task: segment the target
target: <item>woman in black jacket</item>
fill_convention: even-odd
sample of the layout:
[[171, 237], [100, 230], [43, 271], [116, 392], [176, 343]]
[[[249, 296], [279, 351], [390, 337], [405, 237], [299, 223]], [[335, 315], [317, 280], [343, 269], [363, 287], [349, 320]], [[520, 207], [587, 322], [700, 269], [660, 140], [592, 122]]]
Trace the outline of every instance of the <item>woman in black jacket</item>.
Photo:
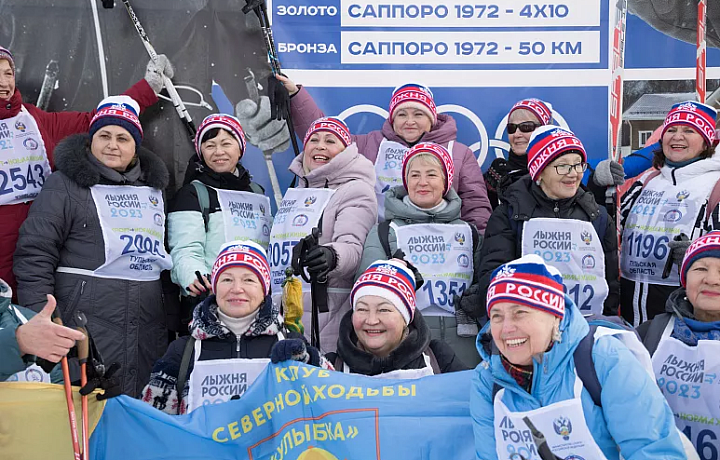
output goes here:
[[56, 172], [49, 176], [21, 228], [14, 258], [14, 270], [18, 283], [18, 294], [21, 305], [40, 311], [47, 301], [47, 294], [53, 294], [57, 300], [57, 309], [66, 325], [77, 327], [76, 312], [81, 311], [87, 316], [87, 327], [106, 363], [120, 363], [119, 379], [124, 393], [136, 397], [147, 382], [154, 362], [167, 348], [166, 321], [160, 272], [171, 268], [172, 263], [164, 248], [165, 218], [162, 191], [168, 184], [169, 174], [164, 164], [155, 154], [141, 147], [143, 132], [138, 116], [138, 103], [127, 96], [113, 96], [102, 101], [86, 135], [73, 135], [61, 142], [55, 149]]
[[619, 295], [617, 239], [613, 219], [608, 216], [607, 211], [596, 203], [592, 194], [580, 188], [582, 176], [587, 167], [585, 150], [580, 140], [570, 131], [552, 125], [538, 128], [533, 134], [528, 147], [528, 163], [529, 175], [522, 178], [507, 189], [505, 200], [493, 213], [488, 223], [481, 255], [478, 288], [470, 290], [461, 305], [467, 312], [478, 318], [484, 317], [486, 294], [492, 272], [500, 265], [530, 253], [539, 255], [549, 264], [558, 268], [563, 275], [565, 288], [581, 310], [587, 312], [613, 314], [617, 311]]
[[[455, 355], [452, 349], [443, 341], [430, 338], [430, 331], [421, 314], [415, 307], [415, 275], [400, 259], [379, 260], [370, 265], [354, 284], [350, 296], [353, 309], [345, 314], [340, 323], [337, 351], [326, 355], [327, 360], [340, 372], [361, 374], [374, 377], [405, 379], [469, 369]], [[281, 356], [273, 354], [273, 362], [282, 361]], [[296, 340], [286, 340], [285, 344], [289, 347]], [[287, 354], [283, 359], [290, 359], [291, 355]]]
[[[289, 336], [297, 338], [299, 344], [287, 358], [320, 366], [320, 354], [315, 348], [306, 347], [301, 334], [285, 333], [279, 306], [272, 303], [270, 288], [270, 269], [265, 251], [261, 246], [249, 241], [234, 241], [222, 246], [212, 269], [211, 283], [213, 293], [194, 309], [190, 336], [180, 337], [172, 343], [163, 357], [156, 362], [149, 382], [142, 393], [142, 400], [169, 414], [185, 414], [203, 405], [225, 402], [244, 393], [269, 362], [274, 345]], [[190, 358], [183, 360], [185, 354]]]

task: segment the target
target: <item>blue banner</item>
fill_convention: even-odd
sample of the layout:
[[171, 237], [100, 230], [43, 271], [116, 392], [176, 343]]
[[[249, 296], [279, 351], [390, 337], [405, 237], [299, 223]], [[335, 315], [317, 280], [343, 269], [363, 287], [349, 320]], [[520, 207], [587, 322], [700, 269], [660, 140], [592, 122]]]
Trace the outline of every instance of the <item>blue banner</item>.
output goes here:
[[90, 451], [92, 458], [98, 460], [205, 459], [293, 460], [410, 459], [437, 460], [474, 458], [474, 440], [469, 407], [472, 371], [439, 375], [415, 380], [385, 380], [331, 371], [292, 362], [270, 365], [240, 400], [200, 408], [188, 415], [173, 416], [160, 412], [146, 403], [123, 396], [109, 400], [91, 439]]

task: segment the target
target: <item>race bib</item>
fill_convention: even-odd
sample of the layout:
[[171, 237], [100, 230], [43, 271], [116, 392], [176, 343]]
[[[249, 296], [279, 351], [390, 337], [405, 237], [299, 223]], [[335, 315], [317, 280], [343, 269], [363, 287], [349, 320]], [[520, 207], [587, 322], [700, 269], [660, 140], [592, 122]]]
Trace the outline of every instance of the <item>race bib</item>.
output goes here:
[[608, 286], [605, 277], [605, 264], [602, 244], [592, 224], [588, 222], [572, 219], [534, 218], [524, 223], [522, 238], [522, 255], [535, 254], [543, 258], [546, 263], [558, 269], [562, 275], [565, 291], [581, 310], [601, 315], [608, 293]]
[[453, 302], [455, 296], [460, 296], [471, 285], [473, 274], [473, 250], [472, 231], [468, 224], [417, 224], [398, 226], [393, 223], [391, 225], [396, 235], [398, 248], [402, 249], [408, 259], [421, 273], [425, 282], [417, 294], [417, 307], [424, 315], [439, 316], [454, 316], [455, 310]]
[[272, 221], [270, 201], [267, 196], [249, 192], [234, 191], [215, 188], [223, 215], [225, 235], [225, 241], [248, 240], [260, 244], [263, 248], [267, 248], [270, 240], [270, 232]]
[[101, 225], [105, 247], [105, 263], [93, 272], [95, 276], [140, 281], [150, 281], [159, 279], [161, 271], [172, 268], [172, 262], [164, 247], [165, 223], [164, 205], [162, 195], [159, 190], [148, 187], [96, 185], [90, 188]]
[[0, 121], [0, 205], [13, 204], [32, 201], [37, 197], [51, 171], [44, 143], [35, 119], [24, 108], [14, 117]]
[[[285, 269], [291, 265], [291, 258], [293, 247], [303, 238], [311, 233], [313, 228], [317, 227], [325, 209], [335, 191], [331, 189], [303, 188], [292, 188], [287, 190], [276, 214], [271, 231], [268, 255], [270, 260], [272, 287], [272, 291], [276, 294], [282, 292], [281, 284], [285, 277]], [[310, 285], [303, 280], [303, 292], [310, 292]]]

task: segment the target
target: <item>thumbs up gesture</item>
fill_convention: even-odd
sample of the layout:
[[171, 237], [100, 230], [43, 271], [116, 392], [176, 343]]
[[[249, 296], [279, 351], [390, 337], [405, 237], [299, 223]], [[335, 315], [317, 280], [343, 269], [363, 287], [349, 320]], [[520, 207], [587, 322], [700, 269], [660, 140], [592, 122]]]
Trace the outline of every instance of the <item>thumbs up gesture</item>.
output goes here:
[[43, 310], [34, 316], [26, 323], [16, 328], [16, 338], [22, 355], [33, 355], [57, 363], [62, 359], [75, 344], [75, 342], [85, 338], [84, 334], [76, 330], [53, 323], [52, 316], [56, 306], [56, 299], [51, 295], [47, 295], [48, 300]]

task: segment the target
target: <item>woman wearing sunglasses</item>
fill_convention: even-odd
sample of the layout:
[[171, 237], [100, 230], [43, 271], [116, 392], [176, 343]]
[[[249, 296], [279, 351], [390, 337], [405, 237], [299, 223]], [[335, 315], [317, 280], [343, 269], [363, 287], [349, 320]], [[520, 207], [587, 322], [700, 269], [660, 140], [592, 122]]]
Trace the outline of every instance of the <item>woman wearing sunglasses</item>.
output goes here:
[[488, 223], [478, 274], [478, 295], [473, 302], [461, 302], [461, 307], [477, 318], [484, 316], [486, 294], [493, 271], [502, 264], [529, 254], [535, 254], [561, 272], [567, 293], [584, 313], [610, 313], [617, 310], [619, 298], [618, 263], [618, 249], [614, 222], [605, 209], [597, 204], [592, 194], [582, 189], [580, 185], [584, 172], [587, 168], [587, 155], [582, 143], [571, 131], [552, 125], [540, 127], [534, 131], [527, 146], [528, 173], [508, 187], [500, 204], [493, 213]]
[[506, 189], [521, 177], [528, 174], [527, 163], [527, 148], [531, 135], [538, 127], [550, 124], [552, 120], [552, 105], [538, 99], [531, 98], [519, 101], [512, 107], [508, 115], [507, 131], [509, 146], [508, 158], [496, 158], [491, 164], [484, 176], [488, 192], [488, 198], [493, 208], [497, 207]]

